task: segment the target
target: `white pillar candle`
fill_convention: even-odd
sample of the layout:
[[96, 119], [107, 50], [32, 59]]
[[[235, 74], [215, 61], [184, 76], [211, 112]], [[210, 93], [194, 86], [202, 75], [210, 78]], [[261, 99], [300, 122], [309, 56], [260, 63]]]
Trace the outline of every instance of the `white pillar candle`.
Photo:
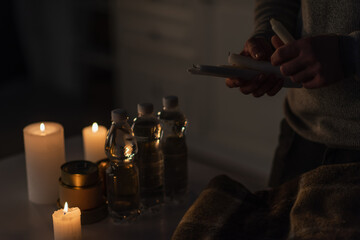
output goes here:
[[82, 133], [83, 138], [84, 154], [84, 159], [92, 162], [96, 162], [102, 159], [106, 158], [105, 149], [105, 141], [107, 133], [107, 129], [103, 126], [99, 126], [96, 122], [91, 126], [90, 126], [83, 128]]
[[57, 240], [80, 240], [81, 238], [81, 212], [79, 208], [78, 207], [68, 208], [67, 203], [66, 201], [65, 204], [64, 209], [61, 209], [56, 211], [52, 214], [54, 233], [54, 239]]
[[34, 123], [27, 126], [23, 129], [24, 137], [27, 179], [29, 201], [40, 204], [55, 204], [58, 198], [58, 180], [61, 172], [60, 167], [65, 161], [64, 131], [61, 124], [53, 122], [46, 122], [42, 123]]

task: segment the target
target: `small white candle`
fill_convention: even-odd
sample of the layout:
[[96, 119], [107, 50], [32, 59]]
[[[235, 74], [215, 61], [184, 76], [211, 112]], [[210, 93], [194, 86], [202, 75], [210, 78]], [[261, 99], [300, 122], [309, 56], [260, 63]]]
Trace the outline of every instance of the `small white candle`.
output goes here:
[[81, 239], [81, 212], [79, 208], [78, 207], [68, 208], [68, 206], [67, 202], [65, 202], [64, 207], [64, 209], [62, 209], [55, 211], [52, 215], [54, 231], [54, 239], [57, 240], [77, 240]]
[[286, 44], [295, 40], [293, 37], [287, 30], [283, 25], [282, 23], [272, 18], [271, 20], [270, 18], [270, 23], [274, 32], [275, 32], [277, 36], [281, 39], [284, 44]]
[[58, 123], [50, 122], [44, 122], [42, 123], [36, 123], [28, 125], [23, 129], [24, 137], [25, 154], [26, 162], [27, 180], [29, 200], [32, 202], [40, 204], [55, 204], [58, 198], [58, 181], [60, 174], [60, 167], [65, 161], [64, 132], [62, 125]]
[[104, 151], [105, 145], [105, 141], [107, 133], [107, 129], [103, 126], [99, 126], [96, 122], [91, 126], [90, 126], [83, 128], [82, 133], [83, 138], [84, 154], [84, 159], [92, 162], [96, 162], [102, 159], [106, 158], [105, 149]]

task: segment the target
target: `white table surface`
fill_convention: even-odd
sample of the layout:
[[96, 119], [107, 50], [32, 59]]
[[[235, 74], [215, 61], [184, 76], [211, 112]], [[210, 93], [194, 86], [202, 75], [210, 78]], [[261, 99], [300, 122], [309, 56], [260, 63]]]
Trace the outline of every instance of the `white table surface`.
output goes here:
[[[28, 202], [25, 162], [24, 154], [19, 154], [0, 160], [0, 239], [34, 239], [38, 240], [43, 239], [53, 239], [52, 213], [57, 209], [55, 205], [39, 205]], [[214, 176], [221, 174], [227, 174], [236, 179], [236, 176], [227, 173], [221, 170], [193, 161], [189, 161], [189, 196], [188, 200], [185, 204], [178, 206], [165, 206], [159, 214], [150, 217], [148, 216], [138, 219], [135, 223], [129, 224], [115, 224], [109, 217], [97, 223], [82, 226], [82, 233], [83, 239], [104, 239], [108, 240], [113, 239], [154, 239], [165, 240], [170, 239], [173, 232], [186, 210], [196, 198], [201, 191]], [[66, 153], [67, 161], [83, 159], [82, 145], [80, 137], [77, 137], [66, 140]]]

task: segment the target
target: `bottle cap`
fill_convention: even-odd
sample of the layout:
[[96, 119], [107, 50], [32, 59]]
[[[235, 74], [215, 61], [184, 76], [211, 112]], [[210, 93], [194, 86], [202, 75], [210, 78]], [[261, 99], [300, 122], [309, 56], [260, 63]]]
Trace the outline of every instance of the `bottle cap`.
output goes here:
[[127, 120], [128, 116], [126, 110], [118, 108], [119, 109], [115, 109], [111, 111], [111, 121], [115, 122], [119, 122], [125, 120]]
[[163, 103], [163, 107], [168, 109], [168, 108], [172, 109], [170, 108], [176, 108], [178, 105], [178, 97], [176, 96], [165, 96], [167, 97], [163, 97], [162, 101]]
[[152, 114], [154, 109], [153, 104], [149, 103], [142, 103], [137, 105], [137, 109], [139, 114]]

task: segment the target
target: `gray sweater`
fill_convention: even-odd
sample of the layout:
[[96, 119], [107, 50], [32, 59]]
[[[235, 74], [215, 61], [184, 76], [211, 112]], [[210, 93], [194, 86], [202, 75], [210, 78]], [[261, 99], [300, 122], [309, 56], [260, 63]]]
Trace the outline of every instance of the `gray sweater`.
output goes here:
[[309, 140], [325, 144], [332, 147], [360, 149], [360, 50], [359, 46], [360, 36], [360, 0], [257, 0], [255, 11], [255, 29], [254, 36], [262, 36], [269, 38], [274, 35], [269, 24], [269, 18], [274, 17], [283, 23], [296, 38], [329, 33], [334, 33], [339, 35], [340, 56], [346, 78], [326, 87], [315, 89], [289, 89], [285, 101], [285, 117], [290, 126], [300, 135]]

